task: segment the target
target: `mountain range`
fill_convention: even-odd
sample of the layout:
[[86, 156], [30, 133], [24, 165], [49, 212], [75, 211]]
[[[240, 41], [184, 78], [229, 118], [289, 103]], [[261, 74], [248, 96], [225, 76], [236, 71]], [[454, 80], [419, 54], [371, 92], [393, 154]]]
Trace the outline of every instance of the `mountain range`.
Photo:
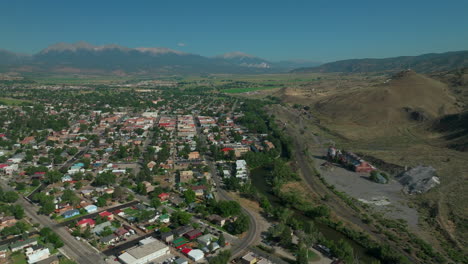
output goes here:
[[4, 71], [55, 72], [68, 73], [108, 73], [119, 72], [136, 74], [167, 73], [191, 74], [210, 73], [262, 73], [285, 72], [301, 66], [305, 63], [308, 66], [315, 66], [321, 64], [316, 62], [301, 62], [297, 63], [293, 61], [272, 62], [258, 57], [240, 52], [233, 52], [213, 57], [208, 57], [165, 48], [130, 48], [112, 44], [111, 45], [95, 46], [85, 42], [70, 43], [60, 43], [52, 45], [33, 55], [16, 54], [5, 50], [0, 50], [0, 68]]
[[208, 57], [166, 48], [129, 48], [113, 44], [98, 46], [83, 42], [75, 43], [59, 43], [52, 45], [33, 55], [15, 53], [0, 49], [0, 72], [67, 73], [94, 74], [194, 74], [217, 73], [234, 73], [245, 74], [291, 72], [296, 73], [338, 72], [349, 73], [376, 72], [389, 72], [393, 73], [408, 69], [414, 70], [421, 73], [448, 71], [468, 66], [468, 51], [462, 51], [426, 54], [417, 56], [407, 56], [379, 59], [358, 59], [344, 60], [322, 64], [318, 62], [294, 60], [274, 62], [241, 52], [232, 52], [213, 57]]
[[433, 53], [416, 56], [404, 56], [379, 59], [373, 59], [369, 58], [365, 59], [358, 59], [342, 60], [334, 62], [326, 63], [316, 67], [309, 67], [296, 69], [291, 72], [299, 73], [313, 73], [322, 72], [326, 73], [335, 72], [352, 73], [375, 72], [389, 72], [394, 73], [409, 69], [422, 73], [436, 72], [443, 71], [448, 71], [460, 68], [468, 67], [468, 51], [454, 51], [456, 52], [437, 53]]

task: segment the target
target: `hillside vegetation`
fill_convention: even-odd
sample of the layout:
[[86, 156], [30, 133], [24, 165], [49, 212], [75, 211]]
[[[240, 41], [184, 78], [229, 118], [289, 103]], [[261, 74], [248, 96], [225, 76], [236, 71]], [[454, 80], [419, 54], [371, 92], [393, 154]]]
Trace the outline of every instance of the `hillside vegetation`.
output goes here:
[[447, 114], [456, 113], [458, 109], [455, 98], [450, 93], [446, 85], [442, 83], [411, 71], [405, 71], [394, 76], [383, 84], [363, 89], [353, 89], [336, 95], [332, 95], [321, 100], [315, 105], [315, 109], [322, 114], [331, 118], [336, 121], [349, 122], [367, 126], [400, 124], [412, 121], [422, 121], [435, 118]]
[[457, 51], [459, 52], [434, 53], [417, 56], [407, 56], [379, 59], [354, 59], [338, 61], [324, 64], [318, 67], [303, 68], [294, 70], [293, 72], [321, 72], [325, 73], [338, 72], [346, 73], [381, 72], [398, 72], [410, 68], [418, 72], [429, 73], [429, 72], [446, 71], [453, 70], [459, 68], [468, 67], [468, 51]]

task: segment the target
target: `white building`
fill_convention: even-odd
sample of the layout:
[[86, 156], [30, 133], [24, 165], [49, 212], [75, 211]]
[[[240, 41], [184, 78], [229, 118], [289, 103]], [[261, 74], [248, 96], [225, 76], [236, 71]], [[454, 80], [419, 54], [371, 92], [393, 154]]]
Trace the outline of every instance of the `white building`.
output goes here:
[[170, 253], [168, 246], [161, 242], [157, 240], [147, 243], [140, 240], [140, 246], [133, 248], [122, 254], [118, 257], [121, 262], [127, 264], [142, 264], [147, 263], [157, 258], [161, 257]]
[[46, 259], [50, 257], [50, 253], [48, 248], [38, 247], [37, 249], [34, 247], [30, 247], [26, 249], [26, 255], [28, 259], [28, 262], [29, 264], [38, 262], [39, 261]]
[[199, 261], [203, 259], [204, 258], [204, 254], [203, 251], [202, 251], [198, 249], [194, 249], [192, 250], [187, 254], [189, 258], [190, 257], [194, 262]]
[[237, 160], [236, 163], [236, 176], [237, 178], [241, 178], [243, 179], [247, 178], [247, 164], [245, 160]]

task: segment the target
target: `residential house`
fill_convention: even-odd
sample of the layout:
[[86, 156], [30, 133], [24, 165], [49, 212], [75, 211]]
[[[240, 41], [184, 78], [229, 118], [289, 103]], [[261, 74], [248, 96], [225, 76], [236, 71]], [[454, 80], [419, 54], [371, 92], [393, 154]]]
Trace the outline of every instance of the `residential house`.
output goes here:
[[253, 264], [257, 262], [258, 260], [256, 256], [253, 252], [249, 252], [241, 258], [241, 263], [244, 264]]
[[122, 227], [118, 228], [117, 230], [115, 230], [114, 234], [119, 237], [128, 236], [130, 235], [130, 232], [126, 229]]
[[114, 220], [114, 216], [111, 212], [105, 211], [101, 212], [100, 211], [99, 216], [100, 216], [104, 218], [107, 218], [108, 221], [110, 221]]
[[188, 156], [188, 159], [191, 160], [195, 160], [200, 159], [200, 155], [198, 151], [194, 151], [196, 152], [190, 152]]
[[214, 236], [210, 234], [205, 234], [207, 235], [203, 235], [197, 238], [197, 242], [203, 246], [204, 247], [205, 247], [209, 246], [214, 238]]
[[99, 208], [95, 205], [89, 205], [83, 208], [88, 212], [86, 213], [92, 213], [97, 211], [98, 209]]
[[210, 222], [219, 226], [222, 227], [224, 226], [226, 222], [226, 218], [224, 218], [218, 215], [214, 214], [215, 215], [211, 215], [208, 217], [208, 221], [210, 221]]
[[0, 219], [0, 230], [2, 230], [7, 227], [10, 227], [16, 224], [17, 221], [14, 216], [5, 216], [1, 218]]
[[53, 256], [52, 256], [44, 260], [42, 260], [38, 262], [35, 263], [37, 264], [59, 264], [60, 262], [59, 258], [57, 258], [59, 257], [55, 255]]
[[6, 253], [8, 250], [8, 246], [9, 248], [8, 244], [6, 244], [1, 246], [0, 247], [0, 260], [6, 258]]
[[80, 227], [78, 228], [82, 229], [88, 226], [92, 228], [95, 226], [95, 221], [93, 219], [89, 218], [84, 218], [86, 219], [83, 219], [79, 221], [78, 220], [77, 227]]
[[161, 240], [167, 243], [172, 242], [174, 239], [174, 235], [173, 233], [169, 231], [169, 232], [162, 233], [161, 236]]
[[15, 243], [10, 244], [10, 248], [12, 252], [15, 252], [23, 249], [27, 247], [33, 246], [38, 244], [37, 237], [33, 237], [22, 241], [19, 241]]
[[95, 226], [92, 231], [94, 231], [92, 232], [98, 235], [103, 231], [104, 231], [105, 228], [108, 227], [112, 230], [115, 230], [116, 228], [112, 226], [111, 222], [105, 222]]
[[201, 236], [202, 234], [202, 232], [196, 229], [193, 230], [188, 232], [184, 234], [185, 237], [190, 240], [193, 240]]
[[75, 209], [71, 209], [73, 210], [69, 210], [63, 213], [62, 215], [65, 219], [70, 218], [74, 216], [76, 216], [80, 214], [79, 210]]
[[182, 183], [186, 183], [192, 180], [193, 178], [193, 171], [189, 170], [187, 171], [181, 171], [180, 174], [180, 180], [178, 180]]
[[118, 236], [117, 236], [114, 234], [110, 234], [110, 235], [100, 238], [100, 242], [107, 245], [114, 243], [118, 241]]
[[171, 196], [167, 193], [162, 193], [158, 195], [158, 197], [161, 201], [165, 201], [170, 198], [168, 197]]

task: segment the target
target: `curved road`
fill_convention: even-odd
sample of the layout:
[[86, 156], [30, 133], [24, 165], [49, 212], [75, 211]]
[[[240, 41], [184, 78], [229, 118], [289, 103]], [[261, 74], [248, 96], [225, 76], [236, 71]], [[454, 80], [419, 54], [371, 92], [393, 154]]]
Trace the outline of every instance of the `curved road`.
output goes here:
[[[231, 254], [232, 252], [232, 258], [236, 258], [247, 248], [254, 243], [255, 239], [261, 235], [260, 232], [262, 231], [258, 228], [259, 224], [257, 223], [255, 218], [250, 211], [245, 208], [241, 207], [243, 213], [248, 216], [249, 220], [249, 229], [245, 237], [237, 243], [232, 245]], [[215, 166], [211, 158], [204, 155], [204, 160], [206, 160], [208, 165], [210, 169], [211, 174], [216, 186], [216, 191], [214, 194], [217, 199], [226, 200], [230, 200], [234, 201], [234, 199], [228, 195], [226, 191], [221, 188], [222, 181], [220, 179]], [[206, 137], [201, 132], [197, 122], [196, 121], [197, 127], [196, 125], [197, 133], [203, 146], [207, 147], [206, 141]], [[234, 109], [234, 105], [231, 111], [231, 113]], [[237, 99], [234, 104], [235, 105], [237, 103]]]

